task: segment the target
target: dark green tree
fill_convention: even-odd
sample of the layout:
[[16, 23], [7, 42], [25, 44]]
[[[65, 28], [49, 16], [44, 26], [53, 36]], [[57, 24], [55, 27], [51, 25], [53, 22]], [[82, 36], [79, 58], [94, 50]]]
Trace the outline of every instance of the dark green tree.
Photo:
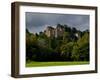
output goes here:
[[72, 56], [73, 60], [82, 61], [89, 61], [89, 33], [86, 32], [82, 37], [83, 38], [81, 38], [77, 41], [76, 45], [74, 45], [72, 52]]
[[66, 44], [64, 44], [62, 45], [60, 49], [61, 49], [61, 56], [62, 56], [64, 60], [71, 61], [71, 57], [73, 48], [74, 42], [70, 42]]

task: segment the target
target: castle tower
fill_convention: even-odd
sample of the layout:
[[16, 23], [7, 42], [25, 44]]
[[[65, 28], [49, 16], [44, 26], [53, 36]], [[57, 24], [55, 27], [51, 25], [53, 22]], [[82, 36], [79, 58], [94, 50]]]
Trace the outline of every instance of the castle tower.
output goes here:
[[55, 29], [53, 28], [54, 27], [48, 26], [45, 31], [45, 34], [49, 37], [54, 37], [55, 35]]
[[56, 37], [56, 38], [58, 37], [62, 37], [64, 33], [64, 27], [59, 25], [55, 28], [51, 27], [53, 26], [48, 26], [44, 32], [47, 36], [48, 37]]
[[56, 37], [62, 37], [64, 33], [64, 27], [62, 26], [57, 26], [55, 31], [56, 35]]

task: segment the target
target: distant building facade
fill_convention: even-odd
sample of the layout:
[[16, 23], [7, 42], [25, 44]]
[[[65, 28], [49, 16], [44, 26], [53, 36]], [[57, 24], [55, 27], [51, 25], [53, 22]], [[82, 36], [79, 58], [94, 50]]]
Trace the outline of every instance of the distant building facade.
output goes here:
[[44, 32], [48, 37], [54, 37], [55, 35], [55, 30], [52, 26], [48, 26]]
[[48, 26], [44, 32], [48, 37], [62, 37], [64, 33], [64, 27], [60, 26], [58, 26], [55, 28], [51, 27], [53, 26]]

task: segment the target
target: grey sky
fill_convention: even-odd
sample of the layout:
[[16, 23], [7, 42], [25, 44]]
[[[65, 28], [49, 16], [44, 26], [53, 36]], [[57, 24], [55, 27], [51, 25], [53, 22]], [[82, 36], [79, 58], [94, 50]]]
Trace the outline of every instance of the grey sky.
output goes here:
[[26, 12], [26, 28], [32, 33], [37, 33], [41, 31], [45, 31], [43, 30], [47, 27], [46, 26], [50, 25], [55, 27], [57, 24], [62, 24], [62, 25], [66, 24], [71, 27], [74, 27], [79, 30], [83, 31], [87, 29], [89, 29], [89, 23], [90, 19], [89, 21], [89, 15], [82, 15], [68, 14], [60, 14], [46, 13], [40, 13]]

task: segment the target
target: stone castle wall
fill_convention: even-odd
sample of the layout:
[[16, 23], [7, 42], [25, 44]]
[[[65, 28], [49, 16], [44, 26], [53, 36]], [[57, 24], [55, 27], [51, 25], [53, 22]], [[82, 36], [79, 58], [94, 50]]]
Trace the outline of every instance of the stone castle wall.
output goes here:
[[53, 26], [48, 26], [45, 31], [45, 34], [49, 37], [62, 37], [64, 32], [64, 28], [58, 26], [55, 28], [51, 27]]

